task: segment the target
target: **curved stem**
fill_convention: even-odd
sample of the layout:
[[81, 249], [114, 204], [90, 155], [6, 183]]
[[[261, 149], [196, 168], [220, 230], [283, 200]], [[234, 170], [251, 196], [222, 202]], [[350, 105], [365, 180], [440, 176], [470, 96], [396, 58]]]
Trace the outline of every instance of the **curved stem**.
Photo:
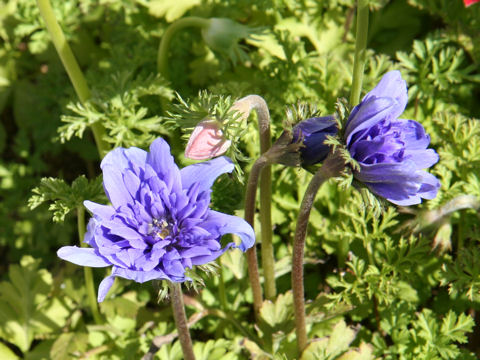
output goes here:
[[305, 314], [304, 284], [303, 273], [304, 249], [307, 229], [310, 213], [317, 193], [321, 185], [328, 179], [339, 174], [344, 165], [342, 160], [331, 153], [324, 162], [321, 168], [315, 174], [311, 180], [304, 195], [298, 215], [293, 247], [292, 268], [292, 284], [297, 342], [296, 344], [300, 355], [307, 345], [307, 338]]
[[[41, 15], [45, 21], [46, 27], [52, 39], [53, 43], [72, 84], [79, 99], [82, 103], [86, 103], [91, 98], [91, 93], [88, 87], [84, 76], [75, 58], [71, 49], [66, 40], [62, 30], [57, 21], [49, 0], [37, 0], [37, 2]], [[93, 123], [91, 127], [99, 154], [101, 159], [108, 152], [109, 148], [108, 144], [104, 140], [105, 129], [100, 123]]]
[[[88, 301], [91, 310], [96, 324], [102, 324], [103, 322], [98, 309], [98, 305], [94, 285], [92, 269], [86, 266], [83, 268]], [[82, 205], [77, 207], [77, 226], [80, 244], [81, 247], [86, 247], [87, 245], [83, 241], [85, 233], [85, 211]]]
[[168, 72], [168, 51], [170, 44], [172, 38], [175, 32], [187, 27], [198, 27], [202, 28], [209, 25], [209, 20], [204, 18], [196, 17], [184, 17], [186, 18], [181, 18], [169, 25], [169, 26], [163, 35], [160, 44], [157, 56], [157, 68], [158, 72], [168, 79], [167, 70]]
[[170, 286], [172, 307], [175, 323], [178, 331], [178, 335], [185, 360], [195, 360], [194, 354], [186, 317], [183, 299], [183, 294], [181, 288], [181, 283], [171, 283]]
[[[249, 175], [245, 195], [245, 219], [254, 229], [254, 218], [257, 186], [261, 171], [268, 163], [267, 159], [265, 157], [261, 156], [253, 165]], [[255, 317], [258, 318], [263, 300], [262, 291], [260, 283], [256, 250], [255, 245], [246, 251], [247, 256], [248, 272], [253, 294], [253, 302]]]
[[356, 40], [352, 86], [350, 100], [350, 104], [353, 106], [359, 103], [362, 86], [365, 62], [366, 58], [366, 48], [368, 33], [369, 10], [368, 5], [368, 0], [357, 0], [357, 15], [356, 36]]
[[[272, 203], [271, 182], [271, 166], [263, 166], [259, 169], [260, 179], [260, 207], [262, 264], [264, 275], [265, 297], [272, 301], [276, 296], [276, 289], [274, 267], [274, 254], [272, 238], [271, 203]], [[270, 116], [267, 104], [263, 98], [257, 95], [250, 95], [238, 100], [232, 108], [244, 113], [247, 118], [252, 110], [256, 110], [258, 117], [258, 126], [260, 142], [260, 154], [264, 154], [271, 148], [270, 121]], [[246, 193], [246, 202], [245, 206], [247, 207], [247, 201], [249, 201], [253, 212], [255, 203], [256, 189], [257, 184], [255, 183], [255, 191], [251, 191], [247, 197]], [[252, 228], [253, 226], [253, 213], [252, 215]], [[259, 162], [264, 162], [264, 159]], [[263, 165], [270, 165], [266, 163]]]

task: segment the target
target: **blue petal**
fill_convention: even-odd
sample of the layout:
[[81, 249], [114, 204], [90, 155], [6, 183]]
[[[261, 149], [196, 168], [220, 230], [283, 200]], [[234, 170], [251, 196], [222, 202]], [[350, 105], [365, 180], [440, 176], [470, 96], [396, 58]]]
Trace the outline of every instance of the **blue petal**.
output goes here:
[[422, 198], [427, 199], [434, 199], [436, 196], [441, 185], [439, 180], [433, 175], [427, 172], [423, 171], [422, 172], [422, 183], [418, 193]]
[[168, 189], [174, 192], [178, 192], [181, 188], [180, 177], [180, 173], [178, 168], [174, 161], [174, 159], [170, 152], [170, 148], [167, 142], [161, 138], [157, 138], [150, 146], [150, 151], [147, 157], [147, 163], [152, 166], [152, 167], [163, 181], [167, 184]]
[[428, 168], [438, 162], [439, 158], [438, 154], [432, 149], [428, 149], [424, 150], [407, 150], [404, 152], [404, 156], [415, 163], [417, 169], [419, 170]]
[[120, 206], [132, 203], [133, 200], [124, 182], [123, 177], [122, 170], [112, 165], [106, 165], [102, 167], [103, 173], [103, 183], [105, 191], [108, 197], [112, 204], [115, 208], [119, 208]]
[[125, 169], [132, 168], [132, 164], [136, 167], [144, 168], [147, 156], [146, 151], [133, 147], [128, 149], [121, 148], [117, 148], [109, 152], [101, 162], [101, 166], [103, 173], [103, 182], [105, 191], [108, 197], [115, 208], [129, 203], [133, 200], [129, 193], [129, 188], [125, 184], [123, 175]]
[[104, 158], [101, 163], [102, 170], [104, 166], [112, 166], [120, 170], [126, 169], [131, 167], [130, 163], [140, 167], [142, 167], [146, 164], [147, 155], [146, 151], [135, 147], [132, 147], [127, 149], [119, 147], [113, 150], [108, 153]]
[[243, 251], [245, 251], [254, 245], [255, 241], [255, 234], [253, 228], [242, 218], [210, 210], [205, 222], [201, 226], [207, 230], [218, 231], [219, 236], [231, 233], [239, 236], [242, 242], [237, 246]]
[[112, 276], [117, 276], [121, 277], [138, 282], [139, 283], [143, 283], [150, 280], [159, 279], [170, 280], [168, 276], [164, 272], [159, 270], [143, 271], [132, 270], [118, 267], [114, 267], [112, 272]]
[[392, 117], [395, 106], [395, 101], [391, 98], [379, 98], [371, 97], [355, 107], [356, 111], [351, 114], [348, 120], [345, 133], [346, 143], [350, 145], [351, 137], [360, 131], [371, 127], [380, 121], [386, 119], [396, 119]]
[[389, 72], [385, 74], [375, 88], [366, 94], [362, 101], [368, 100], [371, 97], [375, 97], [379, 98], [386, 97], [392, 98], [395, 100], [395, 104], [392, 110], [391, 117], [396, 118], [402, 114], [407, 104], [408, 99], [408, 95], [407, 90], [406, 81], [402, 79], [401, 74], [398, 70], [394, 70]]
[[310, 118], [302, 121], [293, 127], [293, 141], [296, 142], [300, 134], [300, 130], [304, 137], [317, 132], [320, 132], [330, 127], [336, 127], [336, 122], [334, 116], [327, 116], [321, 117]]
[[115, 278], [115, 276], [111, 275], [103, 279], [99, 286], [98, 291], [97, 301], [100, 302], [98, 303], [103, 302], [108, 292], [112, 286], [114, 282]]
[[113, 215], [115, 215], [115, 209], [111, 206], [98, 204], [90, 201], [86, 200], [83, 204], [93, 215], [101, 219], [110, 220]]
[[83, 266], [96, 267], [106, 267], [112, 265], [106, 259], [95, 253], [95, 249], [89, 248], [81, 248], [74, 246], [66, 246], [61, 248], [57, 252], [57, 256], [64, 260], [71, 262], [77, 265]]
[[205, 162], [195, 164], [185, 167], [180, 170], [182, 185], [183, 189], [189, 189], [193, 183], [199, 183], [199, 192], [201, 192], [210, 189], [217, 177], [223, 174], [232, 172], [234, 168], [232, 161], [227, 157], [222, 156]]

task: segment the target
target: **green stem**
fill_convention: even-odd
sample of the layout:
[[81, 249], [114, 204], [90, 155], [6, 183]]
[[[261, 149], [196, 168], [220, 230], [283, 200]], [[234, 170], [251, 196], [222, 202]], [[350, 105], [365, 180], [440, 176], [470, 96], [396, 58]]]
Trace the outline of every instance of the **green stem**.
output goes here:
[[181, 283], [173, 283], [173, 281], [170, 285], [170, 291], [173, 313], [176, 326], [178, 331], [178, 335], [184, 357], [185, 360], [195, 360], [195, 356], [193, 350], [192, 343], [188, 327], [185, 310], [183, 298], [183, 294], [181, 288]]
[[219, 286], [218, 286], [220, 302], [221, 308], [225, 311], [229, 310], [228, 309], [226, 293], [225, 286], [223, 270], [222, 261], [220, 256], [218, 259], [217, 257], [217, 263], [219, 267]]
[[[76, 60], [70, 47], [67, 42], [62, 30], [57, 21], [49, 0], [37, 0], [38, 6], [54, 45], [73, 86], [80, 101], [84, 104], [90, 99], [91, 95], [84, 76]], [[98, 123], [93, 123], [91, 127], [98, 150], [101, 158], [108, 152], [109, 148], [108, 144], [104, 140], [105, 130], [102, 125]]]
[[[261, 170], [268, 162], [265, 157], [261, 156], [253, 165], [248, 178], [245, 196], [245, 220], [254, 228], [255, 201], [258, 182]], [[263, 301], [262, 290], [260, 283], [256, 249], [255, 245], [246, 251], [247, 256], [248, 272], [253, 295], [253, 302], [255, 317], [258, 318]]]
[[360, 100], [366, 56], [366, 48], [368, 33], [368, 21], [369, 15], [368, 0], [357, 0], [357, 15], [356, 36], [356, 40], [352, 86], [350, 100], [350, 104], [353, 106], [358, 104]]
[[298, 216], [294, 239], [292, 262], [292, 284], [297, 343], [298, 353], [301, 354], [307, 345], [306, 318], [305, 309], [304, 286], [303, 270], [305, 241], [310, 213], [317, 193], [321, 185], [328, 179], [339, 174], [344, 165], [343, 161], [333, 154], [330, 154], [324, 162], [322, 166], [314, 175], [309, 184], [302, 200]]
[[166, 30], [162, 37], [159, 48], [157, 58], [157, 68], [158, 72], [168, 79], [168, 51], [170, 44], [172, 38], [175, 33], [180, 30], [189, 27], [198, 27], [203, 28], [209, 26], [209, 20], [204, 18], [196, 17], [186, 17], [179, 19], [170, 25]]
[[[268, 300], [272, 300], [276, 298], [276, 288], [274, 268], [275, 261], [274, 257], [272, 224], [271, 217], [272, 191], [271, 193], [271, 167], [266, 165], [270, 165], [267, 161], [259, 168], [260, 180], [260, 210], [261, 232], [261, 244], [262, 264], [264, 275], [265, 296]], [[234, 108], [243, 112], [247, 118], [252, 110], [256, 110], [258, 117], [258, 126], [260, 142], [260, 155], [264, 154], [271, 148], [270, 120], [270, 116], [267, 104], [263, 98], [257, 95], [249, 95], [239, 100], [235, 103]], [[254, 183], [255, 191], [251, 191], [248, 196], [253, 196], [253, 202], [248, 203], [255, 206], [256, 186], [258, 184]], [[251, 226], [253, 226], [253, 213]], [[259, 181], [256, 178], [251, 180]]]
[[[84, 275], [87, 294], [88, 301], [94, 318], [95, 323], [99, 325], [103, 323], [103, 321], [99, 312], [98, 307], [94, 285], [92, 269], [89, 267], [84, 267]], [[85, 232], [85, 211], [82, 205], [77, 207], [77, 225], [80, 244], [81, 247], [85, 247], [88, 245], [83, 242]]]

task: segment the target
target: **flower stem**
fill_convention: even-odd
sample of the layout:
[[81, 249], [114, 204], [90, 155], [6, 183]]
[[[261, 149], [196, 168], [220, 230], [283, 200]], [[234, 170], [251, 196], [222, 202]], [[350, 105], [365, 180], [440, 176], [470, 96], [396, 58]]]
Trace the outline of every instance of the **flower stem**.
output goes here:
[[[260, 176], [260, 211], [261, 229], [262, 263], [264, 274], [265, 295], [267, 299], [272, 300], [276, 297], [276, 289], [274, 267], [274, 255], [272, 237], [271, 205], [272, 201], [271, 186], [271, 169], [269, 161], [261, 156], [257, 161], [252, 168], [247, 185], [247, 191], [245, 197], [245, 218], [254, 228], [254, 215], [257, 183]], [[263, 98], [257, 95], [249, 95], [235, 102], [233, 108], [243, 113], [247, 119], [252, 110], [256, 110], [258, 117], [258, 126], [260, 142], [260, 155], [264, 154], [271, 148], [270, 121], [270, 116], [267, 104]], [[260, 286], [258, 275], [258, 266], [256, 256], [256, 251], [253, 247], [247, 251], [247, 259], [249, 266], [249, 271], [252, 288], [254, 292], [254, 308], [256, 308], [257, 315], [262, 301], [262, 294], [254, 287]]]
[[356, 41], [353, 73], [351, 94], [350, 99], [350, 104], [353, 106], [358, 104], [360, 100], [366, 56], [366, 47], [368, 35], [368, 23], [369, 15], [368, 0], [357, 0], [357, 13], [356, 36]]
[[[245, 220], [254, 228], [255, 201], [258, 182], [261, 171], [268, 163], [266, 158], [261, 155], [254, 164], [249, 174], [245, 196]], [[247, 258], [248, 272], [253, 294], [253, 302], [255, 317], [258, 318], [263, 300], [262, 289], [260, 284], [258, 266], [256, 249], [255, 245], [246, 251]]]
[[[49, 0], [37, 0], [37, 2], [41, 15], [45, 21], [46, 27], [52, 39], [53, 43], [72, 84], [79, 99], [83, 104], [87, 102], [91, 96], [91, 93], [88, 87], [84, 76], [76, 60], [70, 47], [67, 42], [62, 30], [57, 21]], [[105, 128], [99, 123], [93, 123], [91, 127], [98, 150], [101, 159], [108, 152], [109, 148], [108, 144], [104, 141]]]
[[174, 318], [176, 326], [178, 331], [178, 335], [185, 360], [195, 360], [192, 344], [188, 327], [187, 322], [183, 299], [183, 294], [181, 288], [181, 283], [173, 283], [173, 281], [170, 285], [171, 299]]
[[169, 25], [162, 37], [159, 48], [157, 56], [157, 68], [158, 72], [168, 79], [168, 51], [171, 40], [174, 34], [178, 31], [187, 27], [198, 27], [203, 28], [209, 26], [209, 20], [204, 18], [198, 17], [184, 17], [186, 18], [181, 18]]
[[343, 161], [338, 157], [331, 153], [324, 162], [321, 168], [315, 173], [308, 186], [303, 198], [298, 215], [293, 247], [292, 268], [292, 284], [297, 342], [296, 344], [300, 355], [307, 345], [307, 340], [305, 307], [303, 269], [305, 240], [310, 213], [317, 193], [321, 185], [330, 178], [339, 174], [344, 165]]
[[219, 284], [218, 288], [219, 292], [219, 297], [221, 308], [225, 311], [229, 310], [228, 309], [227, 300], [226, 294], [224, 277], [221, 257], [220, 257], [216, 260], [219, 267]]
[[[84, 267], [84, 275], [87, 294], [88, 302], [94, 318], [95, 323], [99, 325], [103, 323], [103, 321], [99, 312], [98, 307], [94, 285], [92, 269], [89, 267]], [[86, 247], [86, 245], [83, 241], [85, 233], [85, 211], [82, 205], [77, 207], [77, 225], [80, 244], [81, 247]]]

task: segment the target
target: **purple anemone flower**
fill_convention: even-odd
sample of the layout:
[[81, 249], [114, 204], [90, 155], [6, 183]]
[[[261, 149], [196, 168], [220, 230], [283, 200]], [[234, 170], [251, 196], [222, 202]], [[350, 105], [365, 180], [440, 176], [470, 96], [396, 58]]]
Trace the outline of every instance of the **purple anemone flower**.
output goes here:
[[[244, 251], [254, 245], [255, 237], [252, 227], [241, 218], [214, 211], [209, 208], [211, 187], [218, 176], [234, 169], [231, 160], [225, 157], [219, 157], [213, 160], [188, 166], [179, 170], [171, 155], [169, 145], [160, 137], [151, 144], [149, 153], [137, 148], [117, 148], [106, 155], [101, 164], [104, 188], [112, 206], [85, 201], [84, 205], [93, 215], [88, 224], [85, 242], [92, 248], [81, 248], [74, 246], [65, 246], [58, 250], [58, 257], [81, 266], [104, 267], [112, 265], [112, 273], [101, 282], [98, 293], [98, 301], [102, 302], [117, 276], [141, 283], [155, 279], [163, 279], [175, 282], [182, 282], [190, 279], [185, 276], [186, 269], [196, 265], [202, 265], [214, 260], [231, 247], [237, 247]], [[231, 242], [222, 248], [220, 241], [221, 236], [228, 233], [237, 234], [242, 241], [238, 246]]]
[[363, 183], [374, 193], [397, 205], [411, 205], [420, 203], [422, 199], [433, 199], [437, 194], [440, 184], [436, 177], [423, 170], [435, 164], [439, 158], [436, 152], [432, 149], [427, 149], [431, 139], [421, 124], [413, 120], [398, 119], [405, 109], [408, 97], [406, 83], [402, 78], [399, 71], [389, 71], [381, 80], [373, 90], [369, 92], [353, 110], [350, 115], [345, 128], [345, 139], [347, 147], [351, 155], [360, 165], [360, 170], [354, 173], [355, 178]]
[[335, 135], [338, 131], [337, 125], [334, 116], [326, 116], [324, 117], [319, 117], [309, 118], [300, 122], [293, 127], [293, 138], [292, 142], [296, 143], [302, 138], [304, 147], [303, 145], [300, 150], [302, 165], [312, 165], [323, 161], [327, 156], [331, 148], [323, 143], [328, 135]]

